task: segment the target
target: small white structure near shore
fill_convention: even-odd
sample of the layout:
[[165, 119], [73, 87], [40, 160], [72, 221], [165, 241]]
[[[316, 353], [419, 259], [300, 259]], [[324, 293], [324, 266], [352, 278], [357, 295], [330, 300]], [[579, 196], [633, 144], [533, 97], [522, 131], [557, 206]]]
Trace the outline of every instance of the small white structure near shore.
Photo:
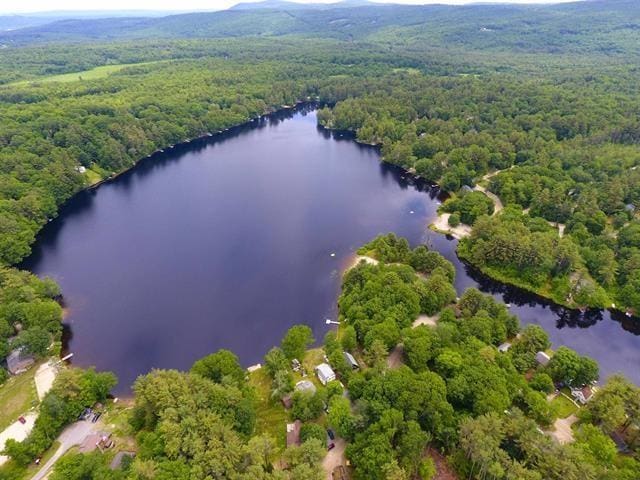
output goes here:
[[316, 374], [318, 378], [323, 385], [326, 385], [327, 383], [336, 379], [335, 373], [329, 365], [325, 363], [322, 363], [315, 367]]
[[536, 353], [535, 359], [537, 363], [543, 366], [545, 366], [549, 363], [550, 359], [549, 355], [542, 351], [540, 351]]

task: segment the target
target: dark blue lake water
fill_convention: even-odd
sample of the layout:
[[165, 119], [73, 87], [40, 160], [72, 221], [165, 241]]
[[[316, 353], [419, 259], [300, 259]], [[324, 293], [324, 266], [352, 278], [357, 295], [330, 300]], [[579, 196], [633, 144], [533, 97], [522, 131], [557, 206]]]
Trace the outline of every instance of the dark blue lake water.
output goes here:
[[467, 269], [455, 256], [455, 242], [426, 229], [438, 207], [437, 192], [424, 185], [410, 183], [399, 169], [380, 163], [378, 150], [317, 129], [314, 111], [302, 110], [265, 118], [218, 137], [192, 142], [153, 156], [111, 182], [75, 196], [41, 233], [32, 256], [22, 265], [40, 275], [49, 275], [60, 283], [68, 308], [69, 350], [74, 353], [74, 364], [115, 371], [121, 381], [115, 393], [127, 393], [133, 380], [153, 368], [188, 368], [194, 360], [223, 347], [236, 352], [246, 366], [258, 362], [292, 324], [307, 323], [320, 341], [328, 329], [324, 319], [335, 318], [341, 271], [358, 247], [380, 233], [392, 231], [409, 239], [412, 244], [427, 243], [456, 264], [458, 290], [475, 285], [504, 299], [524, 323], [538, 323], [548, 330], [555, 346], [567, 345], [598, 360], [604, 376], [620, 370], [640, 384], [640, 340], [635, 323], [612, 319], [608, 312], [582, 315], [556, 308], [533, 296], [493, 283]]

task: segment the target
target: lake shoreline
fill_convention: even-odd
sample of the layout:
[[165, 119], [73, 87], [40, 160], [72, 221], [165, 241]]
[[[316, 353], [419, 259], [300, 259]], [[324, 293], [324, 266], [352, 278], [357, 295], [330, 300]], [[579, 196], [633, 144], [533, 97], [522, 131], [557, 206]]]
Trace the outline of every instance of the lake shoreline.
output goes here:
[[[465, 266], [473, 268], [477, 272], [494, 282], [498, 282], [522, 291], [523, 293], [532, 294], [558, 307], [576, 312], [584, 313], [588, 311], [597, 313], [607, 311], [616, 316], [623, 316], [640, 325], [640, 316], [633, 315], [629, 316], [627, 312], [611, 307], [606, 308], [590, 307], [583, 308], [558, 301], [544, 293], [530, 287], [523, 283], [518, 283], [509, 279], [495, 277], [485, 270], [476, 266], [463, 256], [459, 254], [459, 243], [455, 251], [457, 257]], [[437, 217], [431, 220], [427, 227], [436, 233], [461, 240], [470, 235], [472, 227], [466, 225], [453, 228], [448, 225], [448, 213], [438, 213]], [[360, 141], [356, 138], [357, 131], [334, 129], [318, 124], [320, 128], [328, 132], [334, 133], [351, 137], [354, 142], [379, 149], [383, 147], [381, 143], [369, 143]], [[435, 187], [441, 188], [437, 183], [427, 180], [399, 165], [386, 161], [381, 156], [381, 161], [398, 168], [409, 178], [415, 182], [423, 181]], [[449, 193], [441, 190], [440, 196], [449, 197]], [[482, 178], [486, 179], [497, 174], [494, 172]]]
[[[500, 282], [493, 280], [491, 276], [475, 270], [470, 263], [461, 258], [456, 249], [457, 242], [452, 241], [450, 236], [447, 241], [443, 235], [433, 233], [427, 226], [429, 221], [435, 218], [437, 209], [436, 205], [440, 204], [441, 199], [445, 196], [439, 188], [430, 182], [416, 175], [414, 171], [407, 170], [386, 161], [380, 161], [380, 156], [375, 147], [362, 145], [354, 150], [358, 152], [368, 152], [363, 154], [368, 158], [365, 163], [353, 170], [353, 167], [359, 163], [357, 162], [350, 167], [351, 171], [359, 171], [357, 175], [347, 176], [350, 181], [358, 181], [362, 186], [362, 191], [379, 192], [384, 193], [384, 189], [379, 191], [374, 185], [378, 185], [362, 179], [369, 179], [368, 173], [375, 172], [371, 177], [385, 179], [381, 185], [392, 184], [399, 188], [398, 192], [415, 192], [414, 203], [395, 204], [398, 193], [394, 193], [393, 201], [383, 203], [392, 207], [382, 211], [386, 211], [386, 216], [389, 220], [394, 219], [390, 227], [381, 222], [380, 227], [367, 233], [365, 237], [358, 238], [356, 242], [351, 241], [339, 247], [335, 243], [336, 239], [331, 237], [328, 233], [328, 243], [323, 243], [321, 258], [339, 256], [346, 253], [348, 257], [341, 262], [343, 267], [348, 267], [347, 263], [356, 263], [359, 259], [353, 245], [360, 245], [371, 239], [370, 235], [375, 235], [386, 232], [393, 231], [408, 238], [413, 245], [428, 245], [429, 249], [444, 254], [446, 258], [453, 262], [458, 273], [463, 280], [456, 289], [461, 292], [470, 287], [475, 287], [485, 293], [494, 295], [500, 301], [514, 306], [513, 313], [522, 314], [523, 324], [534, 323], [540, 324], [559, 332], [565, 326], [572, 327], [588, 327], [596, 324], [602, 316], [591, 310], [583, 314], [556, 303], [545, 297], [541, 297], [534, 292], [512, 285], [508, 282]], [[354, 146], [360, 144], [351, 141], [351, 135], [345, 134], [330, 135], [327, 133], [323, 133], [321, 128], [316, 129], [317, 125], [313, 117], [314, 102], [296, 106], [297, 112], [292, 112], [291, 108], [280, 110], [266, 116], [281, 115], [271, 121], [265, 120], [257, 122], [251, 121], [243, 123], [245, 129], [229, 129], [226, 133], [232, 133], [228, 137], [228, 144], [226, 135], [221, 135], [223, 139], [219, 143], [207, 141], [208, 135], [199, 142], [195, 141], [185, 142], [185, 147], [172, 149], [164, 155], [160, 155], [151, 161], [146, 157], [136, 164], [138, 170], [130, 168], [126, 171], [134, 171], [139, 173], [124, 176], [118, 175], [119, 180], [113, 183], [114, 186], [105, 187], [105, 193], [108, 197], [121, 198], [131, 201], [131, 196], [133, 191], [139, 192], [141, 187], [144, 193], [145, 184], [137, 183], [157, 169], [162, 170], [175, 167], [179, 163], [172, 161], [185, 155], [205, 156], [204, 151], [210, 148], [221, 148], [223, 152], [234, 151], [241, 147], [244, 150], [251, 149], [252, 135], [263, 136], [278, 124], [289, 122], [289, 118], [300, 118], [293, 125], [305, 125], [303, 132], [307, 132], [311, 135], [315, 134], [323, 142], [328, 139], [337, 140], [335, 147], [339, 147], [342, 141], [342, 149], [350, 144]], [[128, 362], [124, 363], [122, 368], [118, 367], [121, 358], [125, 357], [128, 353], [103, 353], [97, 354], [89, 352], [85, 346], [92, 346], [93, 338], [106, 338], [96, 334], [102, 329], [97, 325], [108, 325], [108, 322], [101, 321], [101, 314], [90, 312], [95, 309], [101, 310], [100, 302], [104, 296], [97, 295], [97, 303], [92, 301], [91, 308], [77, 308], [73, 314], [65, 321], [69, 324], [65, 330], [65, 344], [72, 348], [77, 355], [77, 364], [81, 366], [96, 365], [101, 369], [118, 371], [119, 377], [122, 369], [122, 387], [129, 385], [129, 375], [134, 380], [136, 376], [126, 373], [131, 369]], [[94, 200], [92, 193], [82, 195], [78, 193], [78, 205], [73, 203], [59, 213], [63, 219], [44, 229], [46, 232], [42, 236], [46, 248], [50, 250], [55, 241], [57, 232], [62, 224], [67, 224], [67, 229], [69, 228], [68, 224], [73, 224], [77, 214], [84, 205], [91, 206], [94, 202], [99, 205], [104, 200], [102, 194]], [[151, 359], [146, 363], [142, 362], [141, 371], [145, 371], [149, 368], [183, 368], [181, 354], [172, 351], [170, 345], [156, 348], [158, 357], [153, 358], [154, 347], [149, 349]], [[39, 252], [34, 248], [36, 265], [29, 263], [35, 260], [31, 258], [26, 264], [28, 269], [43, 275], [47, 273], [54, 276], [62, 272], [61, 279], [68, 278], [62, 285], [62, 290], [72, 298], [78, 298], [78, 292], [83, 293], [87, 299], [93, 294], [88, 295], [84, 288], [69, 282], [69, 278], [73, 278], [72, 269], [62, 270], [48, 270], [37, 266]], [[319, 310], [310, 313], [308, 301], [299, 306], [308, 318], [309, 322], [320, 329], [324, 329], [324, 322], [316, 324], [314, 319], [324, 319], [332, 317], [335, 312], [336, 297], [332, 295], [330, 303], [323, 300]], [[237, 342], [232, 336], [228, 336], [226, 341], [218, 346], [215, 342], [207, 345], [207, 353], [216, 346], [220, 348], [233, 348], [246, 355], [246, 364], [258, 362], [257, 354], [263, 350], [259, 345], [247, 351], [243, 345], [233, 346]], [[173, 201], [163, 206], [155, 200], [148, 202], [150, 209], [144, 217], [149, 224], [162, 225], [168, 222], [166, 215], [162, 213], [167, 206], [173, 207]], [[345, 177], [342, 175], [336, 176], [336, 171], [343, 172], [334, 168], [339, 165], [342, 169], [344, 157], [340, 157], [340, 161], [334, 164], [331, 163], [331, 157], [323, 157], [316, 165], [315, 173], [328, 172], [326, 180]], [[584, 342], [574, 342], [563, 333], [558, 333], [554, 341], [558, 345], [566, 345], [588, 355], [591, 351], [588, 336]], [[193, 162], [181, 161], [182, 170], [188, 171], [187, 165], [191, 165], [191, 171], [183, 177], [181, 185], [187, 185], [186, 180], [190, 181], [207, 172], [201, 168], [207, 165], [204, 164], [194, 168]], [[87, 253], [81, 243], [77, 244], [69, 249], [68, 257], [71, 266], [81, 262], [80, 258]], [[296, 158], [290, 166], [308, 165], [310, 161], [300, 162], [300, 156], [308, 147], [311, 140], [306, 137], [300, 137], [300, 150], [289, 156]], [[617, 323], [623, 323], [624, 330], [638, 335], [640, 331], [632, 325], [630, 319], [624, 318], [621, 322], [616, 318]], [[210, 182], [203, 186], [203, 192], [226, 192], [226, 183], [235, 183], [227, 182], [212, 190]], [[287, 167], [287, 163], [279, 163], [278, 168], [274, 168], [273, 162], [261, 162], [265, 164], [271, 164], [269, 168], [275, 172]], [[220, 314], [220, 318], [233, 318], [233, 310], [229, 310]], [[141, 252], [136, 252], [132, 248], [132, 256], [129, 261], [137, 262]], [[154, 303], [145, 302], [141, 311], [145, 315]], [[327, 221], [336, 217], [336, 210], [332, 210], [325, 216]], [[137, 305], [135, 301], [131, 303], [135, 309], [126, 311], [123, 318], [127, 318], [130, 312], [136, 312]], [[423, 199], [427, 206], [426, 215], [420, 215]], [[322, 228], [316, 234], [322, 234], [336, 230], [329, 228]], [[326, 283], [321, 286], [321, 293], [333, 288]], [[119, 256], [126, 266], [129, 251], [124, 250], [125, 257]], [[174, 185], [178, 177], [172, 174], [168, 185]], [[109, 311], [112, 300], [107, 298], [104, 311]], [[402, 233], [402, 229], [406, 226], [403, 222], [407, 222], [406, 227], [412, 229], [413, 233]], [[283, 177], [281, 173], [273, 173], [275, 179], [290, 178]], [[192, 316], [196, 321], [202, 315], [200, 310]], [[262, 190], [249, 187], [245, 192], [259, 192]], [[56, 255], [64, 254], [65, 249], [60, 245]], [[326, 194], [326, 188], [319, 188], [322, 199]], [[127, 292], [136, 292], [136, 285], [131, 285]], [[612, 372], [617, 370], [615, 366], [608, 366], [607, 371]], [[282, 206], [289, 211], [293, 205], [286, 203]], [[96, 243], [91, 241], [92, 248], [99, 248], [100, 242]], [[207, 329], [200, 330], [196, 327], [195, 331], [201, 331], [200, 335], [206, 335]], [[116, 394], [125, 394], [128, 390], [121, 388]], [[338, 278], [339, 272], [331, 273], [330, 278]], [[347, 195], [340, 197], [344, 200], [351, 198], [352, 192]], [[221, 178], [236, 178], [235, 173], [231, 176], [217, 176]], [[116, 178], [112, 177], [101, 183], [107, 184]], [[195, 284], [195, 288], [188, 287], [190, 291], [196, 291], [199, 284]], [[599, 361], [603, 360], [603, 355], [595, 353]], [[205, 204], [220, 205], [220, 202], [205, 202]], [[202, 250], [198, 248], [190, 248], [195, 253]], [[113, 208], [112, 212], [121, 211], [122, 203], [117, 210]], [[290, 288], [297, 287], [298, 282], [293, 282]], [[242, 218], [246, 218], [247, 211], [242, 211]], [[67, 219], [63, 216], [69, 213], [73, 216]], [[193, 238], [203, 238], [201, 232]], [[196, 225], [205, 225], [207, 222], [197, 222]], [[260, 170], [260, 162], [253, 166]], [[162, 314], [154, 315], [154, 318], [162, 318]], [[135, 205], [144, 206], [145, 202], [138, 198], [142, 203]], [[171, 309], [174, 303], [170, 302], [167, 308]], [[236, 269], [241, 268], [236, 265], [228, 268]], [[349, 182], [344, 181], [337, 185], [344, 185]], [[219, 153], [215, 153], [216, 157], [223, 158]], [[608, 313], [604, 316], [608, 322], [609, 317]], [[248, 154], [250, 159], [256, 156], [252, 154]], [[278, 314], [272, 318], [279, 318], [282, 314]], [[315, 283], [312, 288], [317, 288], [319, 284]], [[164, 343], [170, 344], [173, 340], [168, 340]], [[88, 319], [92, 320], [88, 324], [84, 321]], [[163, 195], [156, 198], [169, 198]], [[302, 132], [295, 129], [297, 135]], [[547, 320], [554, 323], [542, 323]], [[128, 342], [118, 344], [126, 346]], [[367, 174], [359, 169], [366, 169]], [[398, 222], [399, 218], [407, 219]], [[379, 172], [375, 166], [379, 164]], [[418, 215], [410, 215], [410, 213], [418, 213]], [[83, 271], [83, 267], [79, 267], [79, 271]], [[161, 337], [158, 342], [165, 341]], [[544, 308], [550, 313], [544, 313]], [[538, 313], [537, 308], [543, 309]], [[259, 334], [266, 338], [268, 335]], [[119, 190], [120, 194], [113, 194]], [[238, 140], [234, 137], [243, 137]], [[339, 193], [341, 188], [336, 187]], [[262, 205], [259, 201], [256, 206]], [[232, 147], [233, 143], [239, 145]], [[304, 167], [303, 172], [309, 167]], [[151, 262], [151, 257], [146, 259]], [[321, 337], [321, 332], [316, 334]], [[249, 147], [245, 147], [248, 141]], [[100, 238], [108, 238], [107, 235]], [[72, 333], [76, 333], [73, 339]], [[306, 121], [301, 119], [307, 117]], [[377, 192], [376, 197], [381, 194]], [[531, 315], [530, 310], [535, 314]], [[121, 345], [120, 349], [125, 350]], [[277, 134], [274, 138], [279, 138]], [[351, 205], [351, 201], [346, 206]], [[359, 216], [357, 218], [367, 218]], [[336, 252], [334, 256], [330, 254]], [[164, 359], [159, 362], [159, 358]], [[189, 211], [190, 209], [181, 211]]]

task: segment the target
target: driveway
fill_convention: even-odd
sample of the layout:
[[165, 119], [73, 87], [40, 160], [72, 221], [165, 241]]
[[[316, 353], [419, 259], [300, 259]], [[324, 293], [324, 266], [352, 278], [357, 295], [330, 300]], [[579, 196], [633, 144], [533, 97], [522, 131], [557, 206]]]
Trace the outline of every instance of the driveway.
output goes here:
[[390, 369], [395, 369], [400, 367], [403, 363], [403, 355], [404, 353], [403, 344], [398, 344], [389, 354], [387, 361], [387, 367]]
[[[18, 421], [16, 421], [0, 433], [0, 451], [4, 450], [6, 441], [10, 439], [21, 441], [27, 437], [31, 431], [37, 417], [37, 414], [32, 412], [24, 415], [26, 421], [25, 425]], [[4, 464], [8, 460], [7, 456], [0, 455], [0, 465]]]
[[81, 444], [88, 435], [100, 429], [101, 423], [99, 422], [94, 424], [89, 421], [78, 421], [65, 428], [57, 440], [60, 442], [60, 446], [54, 454], [31, 479], [34, 480], [41, 480], [45, 478], [54, 465], [57, 460], [72, 447]]
[[554, 424], [554, 431], [549, 433], [561, 444], [572, 443], [574, 440], [573, 431], [571, 427], [578, 419], [575, 414], [563, 419], [557, 419]]
[[341, 465], [345, 465], [345, 453], [346, 444], [345, 440], [341, 438], [336, 438], [334, 441], [335, 447], [327, 453], [322, 463], [323, 470], [325, 471], [325, 476], [326, 480], [332, 480], [332, 473], [335, 468]]
[[34, 379], [35, 381], [38, 398], [40, 402], [52, 387], [58, 372], [58, 367], [52, 365], [52, 362], [48, 362], [41, 365], [36, 372]]

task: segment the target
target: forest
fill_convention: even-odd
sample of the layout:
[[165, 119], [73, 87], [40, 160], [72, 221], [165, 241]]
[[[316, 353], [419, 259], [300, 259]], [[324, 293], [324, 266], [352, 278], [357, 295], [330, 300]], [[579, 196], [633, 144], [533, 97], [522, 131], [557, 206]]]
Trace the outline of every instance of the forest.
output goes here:
[[[409, 73], [384, 78], [364, 96], [347, 99], [321, 111], [318, 120], [327, 128], [355, 131], [359, 142], [381, 144], [384, 159], [436, 183], [455, 196], [442, 209], [454, 213], [456, 221], [473, 225], [472, 234], [460, 243], [459, 255], [496, 279], [519, 285], [572, 307], [609, 307], [615, 303], [621, 310], [638, 311], [636, 258], [639, 252], [634, 236], [639, 224], [635, 216], [640, 182], [638, 141], [640, 105], [631, 90], [635, 80], [622, 71], [615, 84], [606, 76], [580, 76], [572, 81], [525, 79], [510, 75], [453, 78], [431, 77]], [[507, 208], [497, 215], [479, 192], [464, 192], [479, 184], [497, 195]]]
[[[607, 0], [552, 6], [389, 7], [379, 6], [327, 9], [278, 8], [142, 19], [74, 20], [40, 24], [0, 35], [0, 359], [17, 349], [38, 359], [59, 352], [65, 295], [51, 279], [39, 279], [20, 268], [40, 230], [74, 194], [117, 175], [164, 148], [226, 129], [299, 102], [318, 102], [318, 121], [323, 128], [352, 132], [359, 142], [381, 146], [382, 159], [439, 185], [450, 198], [443, 206], [451, 224], [468, 224], [472, 233], [459, 242], [458, 255], [493, 278], [528, 289], [569, 307], [615, 308], [634, 316], [640, 313], [640, 101], [638, 97], [639, 3], [631, 0]], [[379, 260], [379, 265], [360, 264], [346, 275], [340, 300], [341, 328], [324, 340], [324, 352], [349, 392], [348, 401], [339, 386], [318, 387], [317, 397], [295, 393], [289, 417], [308, 423], [302, 445], [283, 454], [281, 441], [262, 429], [255, 387], [229, 351], [198, 361], [190, 372], [153, 371], [135, 383], [135, 411], [129, 423], [139, 454], [125, 472], [111, 471], [99, 455], [71, 455], [62, 460], [52, 478], [319, 478], [325, 438], [315, 425], [330, 426], [348, 442], [347, 454], [359, 479], [429, 477], [435, 467], [424, 454], [426, 445], [443, 455], [462, 478], [586, 479], [636, 479], [640, 474], [634, 455], [619, 455], [611, 436], [623, 437], [633, 449], [638, 447], [638, 388], [614, 376], [581, 411], [574, 444], [562, 445], [541, 434], [558, 416], [545, 398], [556, 386], [581, 387], [599, 378], [594, 361], [560, 347], [547, 367], [536, 366], [535, 353], [551, 348], [545, 333], [535, 327], [521, 328], [504, 306], [472, 289], [456, 300], [453, 267], [437, 253], [385, 235], [362, 247], [359, 253]], [[44, 401], [39, 422], [27, 441], [6, 446], [13, 462], [0, 476], [19, 479], [26, 465], [52, 445], [59, 431], [90, 403], [104, 400], [114, 380], [109, 374], [71, 370]], [[313, 344], [308, 331], [298, 328], [265, 357], [265, 370], [276, 399], [294, 389], [291, 362]], [[354, 373], [345, 362], [342, 350], [351, 351], [366, 367]], [[401, 364], [390, 368], [386, 359], [402, 344]], [[505, 208], [498, 210], [477, 187], [497, 196]], [[412, 324], [422, 316], [437, 317], [437, 326]], [[496, 350], [504, 342], [514, 343], [508, 353]], [[286, 468], [272, 467], [278, 458], [285, 458]], [[0, 366], [0, 384], [9, 376]], [[219, 457], [220, 444], [230, 445]]]

